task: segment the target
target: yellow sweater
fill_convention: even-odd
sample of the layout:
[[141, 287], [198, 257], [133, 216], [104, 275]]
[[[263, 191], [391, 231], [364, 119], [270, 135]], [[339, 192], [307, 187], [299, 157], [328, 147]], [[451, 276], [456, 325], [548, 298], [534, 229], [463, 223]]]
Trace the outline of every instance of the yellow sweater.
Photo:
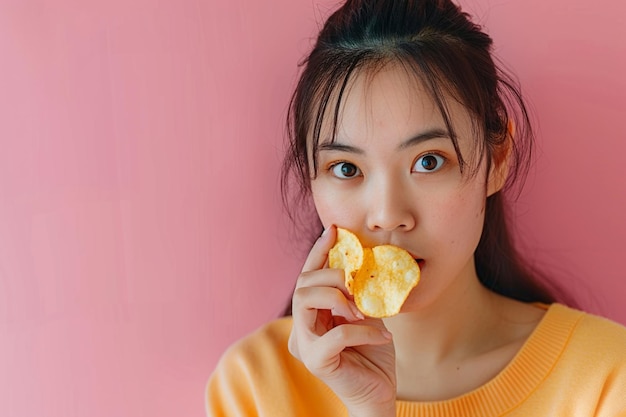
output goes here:
[[[626, 416], [626, 328], [608, 320], [559, 305], [553, 304], [528, 340], [509, 365], [488, 383], [471, 392], [450, 400], [434, 402], [397, 401], [397, 416], [532, 416], [605, 417]], [[334, 417], [347, 415], [341, 402], [327, 386], [311, 374], [287, 351], [287, 342], [292, 323], [290, 318], [284, 318], [270, 323], [255, 333], [235, 344], [224, 354], [207, 384], [206, 412], [209, 417], [255, 416], [266, 417], [299, 416]]]

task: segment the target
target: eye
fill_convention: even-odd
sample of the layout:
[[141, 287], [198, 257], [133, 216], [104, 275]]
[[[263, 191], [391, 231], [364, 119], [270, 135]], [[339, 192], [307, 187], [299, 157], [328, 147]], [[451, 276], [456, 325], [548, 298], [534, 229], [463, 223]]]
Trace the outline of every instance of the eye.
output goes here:
[[438, 170], [442, 167], [445, 162], [445, 158], [439, 155], [435, 154], [427, 154], [417, 159], [413, 168], [417, 172], [433, 172]]
[[347, 179], [355, 177], [361, 174], [360, 169], [355, 165], [351, 163], [347, 162], [339, 162], [333, 165], [332, 165], [330, 169], [335, 177], [342, 179]]

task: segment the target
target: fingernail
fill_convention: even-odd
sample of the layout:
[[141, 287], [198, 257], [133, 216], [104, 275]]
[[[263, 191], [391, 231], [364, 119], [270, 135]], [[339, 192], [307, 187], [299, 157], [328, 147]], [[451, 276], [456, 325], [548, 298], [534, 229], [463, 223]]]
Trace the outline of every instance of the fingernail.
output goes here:
[[382, 330], [381, 333], [385, 339], [392, 340], [393, 336], [390, 332], [386, 330]]
[[355, 317], [360, 320], [364, 320], [364, 316], [360, 311], [356, 305], [352, 302], [349, 303], [349, 304], [352, 311]]

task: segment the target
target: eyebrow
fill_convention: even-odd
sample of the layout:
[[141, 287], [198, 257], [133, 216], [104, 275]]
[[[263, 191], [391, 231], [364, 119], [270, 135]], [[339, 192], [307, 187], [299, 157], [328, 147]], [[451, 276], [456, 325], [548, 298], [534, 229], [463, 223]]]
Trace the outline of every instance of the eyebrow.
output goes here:
[[[444, 138], [451, 139], [450, 135], [446, 130], [439, 128], [433, 128], [420, 133], [406, 140], [399, 145], [397, 149], [402, 150], [423, 142], [429, 140], [440, 138]], [[331, 151], [339, 151], [359, 154], [363, 154], [366, 152], [362, 149], [357, 147], [336, 142], [331, 142], [327, 141], [320, 144], [317, 151], [322, 151], [326, 150]]]

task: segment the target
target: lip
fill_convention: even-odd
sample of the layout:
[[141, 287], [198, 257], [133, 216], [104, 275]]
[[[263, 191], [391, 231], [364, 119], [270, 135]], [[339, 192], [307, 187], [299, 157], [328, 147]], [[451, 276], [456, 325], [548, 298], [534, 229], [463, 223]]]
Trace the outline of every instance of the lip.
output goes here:
[[425, 263], [424, 259], [419, 257], [414, 254], [410, 252], [409, 253], [418, 264], [421, 270], [422, 269]]

